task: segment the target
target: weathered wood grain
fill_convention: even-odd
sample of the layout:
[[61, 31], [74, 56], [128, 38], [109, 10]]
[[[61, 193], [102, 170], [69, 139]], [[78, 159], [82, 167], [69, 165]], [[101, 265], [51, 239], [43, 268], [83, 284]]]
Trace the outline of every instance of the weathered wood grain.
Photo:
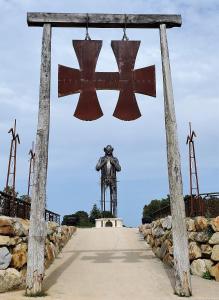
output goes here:
[[44, 275], [44, 248], [46, 232], [45, 216], [46, 196], [47, 167], [48, 163], [49, 124], [50, 122], [50, 84], [51, 62], [51, 25], [46, 23], [43, 27], [42, 49], [41, 58], [40, 91], [39, 98], [38, 126], [37, 129], [35, 158], [34, 182], [32, 194], [31, 208], [30, 225], [28, 245], [28, 258], [27, 269], [26, 292], [27, 295], [37, 295], [41, 293], [41, 287]]
[[[180, 27], [182, 23], [181, 16], [179, 15], [175, 15], [143, 14], [126, 14], [126, 18], [124, 14], [89, 14], [89, 27], [102, 28], [123, 28], [126, 20], [126, 28], [159, 28], [160, 24], [166, 24], [166, 28], [176, 27]], [[86, 27], [87, 23], [87, 14], [77, 13], [48, 13], [32, 12], [28, 12], [27, 15], [27, 22], [29, 26], [42, 26], [46, 23], [50, 23], [52, 27]]]
[[166, 27], [163, 23], [160, 27], [160, 38], [162, 62], [164, 98], [165, 120], [166, 133], [167, 151], [168, 172], [169, 180], [169, 187], [171, 208], [172, 220], [172, 228], [173, 240], [174, 256], [175, 278], [176, 281], [175, 286], [175, 293], [181, 296], [191, 296], [190, 268], [189, 264], [188, 243], [185, 219], [185, 208], [183, 198], [183, 188], [182, 181], [180, 157], [177, 133], [177, 127], [175, 113], [170, 64], [169, 59], [169, 55], [166, 31]]

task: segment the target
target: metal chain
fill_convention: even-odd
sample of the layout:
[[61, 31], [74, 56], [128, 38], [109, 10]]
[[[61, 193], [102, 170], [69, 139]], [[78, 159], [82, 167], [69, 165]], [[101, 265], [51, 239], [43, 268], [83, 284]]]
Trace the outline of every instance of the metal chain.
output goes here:
[[88, 30], [89, 17], [87, 12], [87, 14], [86, 21], [87, 19], [86, 27], [86, 31], [85, 40], [91, 40]]
[[125, 22], [123, 30], [123, 36], [122, 40], [125, 41], [123, 40], [128, 41], [129, 39], [126, 33], [126, 28], [127, 20], [127, 16], [125, 13]]

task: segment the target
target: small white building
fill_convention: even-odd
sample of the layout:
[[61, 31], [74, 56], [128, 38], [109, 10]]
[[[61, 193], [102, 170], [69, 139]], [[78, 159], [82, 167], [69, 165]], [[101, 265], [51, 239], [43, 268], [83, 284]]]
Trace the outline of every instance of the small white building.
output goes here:
[[97, 228], [114, 227], [120, 228], [123, 227], [123, 220], [119, 218], [101, 218], [99, 219], [95, 219], [95, 227]]

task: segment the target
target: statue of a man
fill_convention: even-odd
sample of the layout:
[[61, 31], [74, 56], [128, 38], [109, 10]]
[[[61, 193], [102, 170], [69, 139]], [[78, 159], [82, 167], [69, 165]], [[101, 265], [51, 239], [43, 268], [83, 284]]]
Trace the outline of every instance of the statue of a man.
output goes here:
[[114, 217], [117, 217], [117, 187], [116, 172], [117, 172], [121, 171], [121, 167], [117, 158], [113, 156], [113, 148], [110, 144], [104, 148], [105, 156], [101, 157], [98, 162], [96, 166], [96, 170], [99, 171], [101, 170], [101, 210], [104, 211], [106, 210], [106, 190], [108, 186], [110, 189], [110, 210]]

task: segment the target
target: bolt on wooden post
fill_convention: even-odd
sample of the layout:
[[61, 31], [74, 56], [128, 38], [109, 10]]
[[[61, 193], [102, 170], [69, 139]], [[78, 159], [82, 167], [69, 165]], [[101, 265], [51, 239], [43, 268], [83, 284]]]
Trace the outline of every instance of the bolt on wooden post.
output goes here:
[[42, 283], [44, 276], [44, 253], [46, 230], [45, 216], [46, 194], [47, 169], [48, 161], [49, 126], [50, 120], [50, 83], [51, 61], [51, 24], [44, 24], [43, 29], [41, 61], [40, 85], [39, 106], [37, 131], [36, 142], [35, 162], [34, 181], [32, 193], [31, 210], [30, 224], [28, 246], [27, 278], [26, 279], [26, 294], [29, 296], [39, 295], [42, 290]]
[[183, 197], [183, 188], [182, 181], [180, 157], [177, 133], [177, 127], [175, 113], [170, 64], [166, 30], [166, 24], [160, 24], [160, 38], [162, 62], [164, 98], [165, 122], [166, 132], [167, 154], [169, 184], [170, 200], [172, 219], [172, 231], [173, 239], [174, 257], [175, 279], [175, 293], [181, 296], [192, 296], [191, 288], [190, 269], [188, 247], [188, 241], [185, 220], [185, 209]]

